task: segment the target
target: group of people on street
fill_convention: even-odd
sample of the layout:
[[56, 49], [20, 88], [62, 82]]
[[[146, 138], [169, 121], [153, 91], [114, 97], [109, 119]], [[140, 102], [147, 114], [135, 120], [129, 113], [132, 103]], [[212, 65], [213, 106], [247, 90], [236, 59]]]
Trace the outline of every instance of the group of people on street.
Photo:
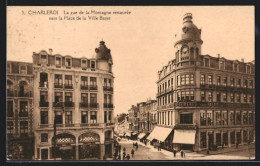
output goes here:
[[[185, 153], [182, 149], [180, 152], [182, 158], [185, 158]], [[177, 151], [178, 150], [174, 149], [173, 152], [174, 157], [176, 157]]]
[[[113, 160], [130, 160], [130, 155], [128, 154], [126, 154], [126, 149], [124, 146], [122, 156], [121, 155], [121, 146], [117, 141], [114, 145], [115, 149], [113, 156]], [[135, 153], [134, 149], [132, 149], [131, 152], [132, 158], [134, 157], [134, 153]], [[133, 148], [134, 146], [138, 149], [138, 144], [136, 143], [137, 144], [133, 144]], [[106, 159], [104, 158], [103, 158], [104, 160]]]
[[134, 147], [137, 151], [138, 149], [138, 143], [136, 142], [137, 143], [133, 143], [133, 149]]

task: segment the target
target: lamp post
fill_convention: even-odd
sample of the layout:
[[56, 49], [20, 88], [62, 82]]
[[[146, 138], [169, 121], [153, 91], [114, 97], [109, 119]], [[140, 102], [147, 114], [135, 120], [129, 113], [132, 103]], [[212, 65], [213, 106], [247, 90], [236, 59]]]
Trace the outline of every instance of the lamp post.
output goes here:
[[[54, 142], [53, 153], [54, 151], [53, 156], [55, 161], [56, 159], [56, 154], [57, 150], [56, 147], [56, 126], [57, 120], [56, 115], [54, 110]], [[63, 105], [61, 105], [63, 113], [64, 111], [64, 105], [63, 104], [65, 103], [58, 101], [60, 102], [58, 102], [54, 105], [54, 109], [56, 110], [56, 106], [60, 103]]]

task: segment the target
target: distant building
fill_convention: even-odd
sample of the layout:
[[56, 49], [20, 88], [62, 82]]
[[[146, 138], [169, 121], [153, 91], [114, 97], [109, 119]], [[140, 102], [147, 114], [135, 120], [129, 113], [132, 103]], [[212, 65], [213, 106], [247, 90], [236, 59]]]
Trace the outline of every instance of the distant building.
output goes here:
[[7, 61], [7, 77], [6, 75], [7, 83], [7, 126], [7, 158], [11, 160], [20, 159], [27, 159], [31, 160], [33, 156], [33, 135], [34, 137], [33, 130], [33, 112], [34, 114], [33, 107], [33, 70], [32, 63], [20, 62], [11, 61]]
[[[58, 158], [65, 160], [77, 160], [102, 159], [105, 154], [108, 157], [112, 157], [113, 149], [113, 133], [114, 123], [113, 87], [114, 77], [112, 71], [112, 57], [109, 50], [106, 46], [104, 41], [101, 41], [99, 47], [95, 49], [96, 55], [93, 59], [88, 59], [84, 57], [80, 58], [76, 58], [69, 55], [52, 54], [52, 49], [49, 53], [43, 50], [38, 53], [33, 53], [34, 87], [34, 112], [35, 150], [35, 158], [43, 160]], [[56, 119], [56, 140], [54, 137], [54, 119]], [[57, 152], [54, 151], [54, 140], [58, 148]]]
[[129, 130], [130, 130], [137, 133], [138, 131], [138, 111], [139, 111], [137, 107], [133, 105], [132, 105], [131, 109], [128, 110], [129, 120]]
[[157, 95], [158, 113], [157, 111], [158, 124], [147, 139], [156, 140], [162, 144], [166, 149], [187, 149], [197, 151], [208, 149], [213, 149], [220, 146], [229, 147], [238, 144], [246, 144], [253, 141], [255, 134], [255, 64], [250, 62], [246, 63], [243, 59], [241, 61], [235, 60], [229, 60], [219, 55], [215, 57], [207, 55], [201, 55], [201, 51], [203, 42], [201, 39], [201, 30], [194, 25], [192, 19], [192, 14], [186, 13], [183, 19], [183, 25], [181, 39], [175, 42], [174, 46], [175, 50], [175, 57], [165, 66], [158, 73], [157, 87], [158, 87]]

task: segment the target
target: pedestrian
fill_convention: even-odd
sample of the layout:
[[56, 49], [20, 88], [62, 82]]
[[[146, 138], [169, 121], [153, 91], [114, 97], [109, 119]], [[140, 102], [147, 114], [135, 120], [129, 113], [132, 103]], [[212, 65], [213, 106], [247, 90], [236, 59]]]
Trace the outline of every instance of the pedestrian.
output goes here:
[[121, 155], [119, 153], [118, 158], [118, 160], [121, 160]]
[[136, 143], [136, 150], [138, 150], [138, 143]]
[[157, 149], [158, 147], [158, 151], [160, 151], [160, 147], [158, 142], [157, 147], [158, 145]]
[[174, 157], [176, 157], [177, 150], [176, 152], [175, 148], [173, 151]]
[[129, 160], [130, 160], [130, 156], [131, 155], [127, 154], [126, 159]]
[[132, 158], [134, 157], [134, 149], [131, 150]]
[[183, 159], [183, 155], [184, 153], [181, 149], [181, 156]]
[[123, 155], [123, 160], [125, 160], [126, 154], [124, 150]]

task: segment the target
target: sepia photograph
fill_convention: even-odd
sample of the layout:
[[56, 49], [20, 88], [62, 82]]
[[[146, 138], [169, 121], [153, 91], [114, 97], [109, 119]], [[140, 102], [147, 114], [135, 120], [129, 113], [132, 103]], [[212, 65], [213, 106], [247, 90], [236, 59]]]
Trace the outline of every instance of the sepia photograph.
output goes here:
[[7, 6], [6, 11], [7, 28], [6, 39], [7, 44], [6, 69], [6, 161], [92, 161], [107, 160], [111, 161], [172, 160], [255, 160], [255, 6], [250, 6]]

